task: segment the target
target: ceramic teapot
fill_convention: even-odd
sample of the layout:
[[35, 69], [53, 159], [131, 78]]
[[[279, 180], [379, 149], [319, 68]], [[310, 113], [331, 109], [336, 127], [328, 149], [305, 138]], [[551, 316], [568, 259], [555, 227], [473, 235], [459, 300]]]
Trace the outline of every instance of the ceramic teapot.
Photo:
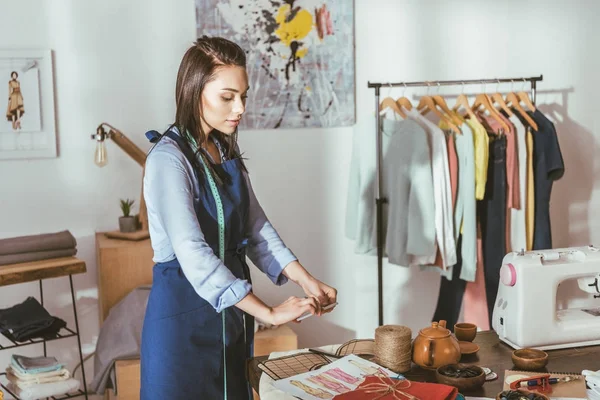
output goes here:
[[436, 369], [441, 366], [449, 364], [455, 364], [459, 362], [461, 357], [461, 353], [458, 341], [446, 327], [446, 321], [442, 320], [438, 322], [432, 322], [431, 327], [423, 328], [413, 342], [412, 355], [412, 359], [415, 364], [427, 369]]

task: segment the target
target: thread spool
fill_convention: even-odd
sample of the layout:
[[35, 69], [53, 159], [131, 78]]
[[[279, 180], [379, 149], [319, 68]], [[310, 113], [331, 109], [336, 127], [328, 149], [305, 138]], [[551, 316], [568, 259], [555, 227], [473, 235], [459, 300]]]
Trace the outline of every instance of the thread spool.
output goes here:
[[398, 325], [384, 325], [377, 328], [375, 332], [375, 344], [374, 349], [375, 357], [375, 361], [382, 366], [396, 373], [403, 373], [409, 371], [411, 367], [412, 353], [412, 332], [409, 327]]

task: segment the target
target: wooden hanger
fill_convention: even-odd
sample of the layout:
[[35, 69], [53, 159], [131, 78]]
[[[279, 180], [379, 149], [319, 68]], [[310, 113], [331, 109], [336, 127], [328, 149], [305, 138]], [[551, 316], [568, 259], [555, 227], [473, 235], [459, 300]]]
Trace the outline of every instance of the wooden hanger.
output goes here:
[[513, 115], [512, 111], [507, 107], [507, 105], [504, 100], [502, 95], [498, 92], [499, 80], [498, 81], [498, 85], [496, 89], [496, 93], [492, 94], [491, 98], [492, 102], [491, 103], [492, 105], [496, 104], [500, 106], [500, 110], [501, 108], [509, 117]]
[[506, 103], [511, 105], [526, 121], [532, 128], [534, 131], [538, 132], [538, 125], [520, 105], [520, 101], [514, 92], [509, 92], [506, 97]]
[[405, 89], [401, 97], [396, 100], [396, 105], [397, 103], [398, 107], [402, 109], [403, 108], [407, 110], [412, 110], [413, 107], [411, 102], [404, 94], [407, 87], [405, 84]]
[[458, 127], [454, 123], [450, 118], [450, 116], [446, 116], [440, 112], [437, 108], [435, 103], [432, 97], [428, 95], [422, 96], [418, 105], [417, 108], [423, 115], [430, 111], [434, 112], [442, 121], [446, 122], [453, 131], [458, 134], [462, 133]]
[[396, 102], [392, 97], [386, 97], [380, 104], [379, 108], [380, 114], [387, 108], [389, 108], [401, 116], [406, 119], [406, 115], [400, 108]]
[[[520, 101], [524, 103], [531, 112], [537, 111], [535, 107], [531, 101], [528, 94], [523, 90], [517, 93], [517, 95]], [[523, 78], [523, 83], [525, 84], [526, 83], [525, 78]]]
[[489, 112], [491, 117], [495, 119], [501, 125], [505, 132], [509, 132], [510, 131], [508, 126], [500, 116], [498, 111], [493, 107], [487, 94], [481, 93], [476, 96], [472, 109], [474, 111], [478, 110], [482, 106]]
[[469, 103], [469, 101], [467, 97], [464, 93], [464, 82], [463, 84], [463, 88], [462, 92], [457, 98], [455, 102], [454, 106], [452, 110], [457, 113], [460, 110], [461, 106], [465, 109], [466, 114], [473, 120], [477, 120], [476, 116], [473, 112]]
[[[406, 115], [400, 108], [396, 102], [392, 97], [388, 96], [382, 100], [379, 105], [379, 114], [382, 115], [385, 111], [388, 108], [392, 110], [403, 118], [406, 119]], [[391, 83], [390, 85], [390, 93], [392, 88]]]
[[[439, 95], [435, 95], [431, 96], [433, 100], [434, 103], [441, 108], [449, 119], [452, 120], [455, 125], [459, 126], [463, 123], [462, 119], [450, 110], [446, 102], [442, 96], [438, 94]], [[440, 84], [439, 82], [437, 83], [438, 87], [438, 92], [439, 90]]]

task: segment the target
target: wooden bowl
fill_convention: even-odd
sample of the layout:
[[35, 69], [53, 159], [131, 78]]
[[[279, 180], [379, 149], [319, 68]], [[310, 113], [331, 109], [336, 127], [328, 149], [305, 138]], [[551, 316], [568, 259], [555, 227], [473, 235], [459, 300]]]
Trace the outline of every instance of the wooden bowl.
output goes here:
[[547, 365], [548, 361], [548, 355], [546, 352], [535, 349], [526, 348], [522, 349], [516, 350], [512, 352], [512, 360], [514, 365], [519, 369], [529, 371], [533, 371], [543, 369]]
[[[437, 368], [436, 373], [436, 379], [438, 383], [444, 384], [455, 387], [461, 392], [473, 390], [481, 387], [486, 381], [486, 375], [482, 368], [475, 365], [461, 364], [449, 364]], [[478, 375], [471, 377], [454, 377], [445, 375], [443, 372], [448, 370], [453, 371], [469, 368], [478, 372]]]
[[454, 334], [458, 341], [472, 342], [475, 338], [477, 334], [477, 325], [470, 323], [458, 323], [454, 325]]
[[[536, 397], [536, 399], [549, 400], [551, 400], [547, 396], [541, 393], [535, 392], [531, 392], [526, 390], [520, 389], [516, 389], [518, 390], [514, 390], [526, 396], [530, 395], [530, 394], [534, 393]], [[502, 393], [504, 393], [504, 391], [499, 393], [496, 396], [496, 400], [501, 400], [502, 398]]]

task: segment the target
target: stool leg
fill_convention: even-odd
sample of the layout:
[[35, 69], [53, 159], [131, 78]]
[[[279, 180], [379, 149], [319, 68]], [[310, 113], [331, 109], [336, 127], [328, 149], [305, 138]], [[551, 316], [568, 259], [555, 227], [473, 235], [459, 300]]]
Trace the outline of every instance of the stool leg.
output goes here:
[[[44, 301], [43, 290], [42, 280], [40, 278], [39, 282], [40, 296], [40, 302], [43, 308], [44, 305]], [[43, 341], [44, 357], [48, 356], [47, 355], [47, 349], [46, 342], [45, 340]]]
[[87, 386], [84, 363], [81, 344], [80, 333], [78, 322], [78, 318], [75, 300], [75, 296], [73, 284], [72, 275], [69, 275], [70, 286], [72, 299], [73, 308], [75, 321], [75, 329], [76, 327], [79, 354], [81, 365], [82, 376], [85, 396], [86, 400], [88, 399]]

